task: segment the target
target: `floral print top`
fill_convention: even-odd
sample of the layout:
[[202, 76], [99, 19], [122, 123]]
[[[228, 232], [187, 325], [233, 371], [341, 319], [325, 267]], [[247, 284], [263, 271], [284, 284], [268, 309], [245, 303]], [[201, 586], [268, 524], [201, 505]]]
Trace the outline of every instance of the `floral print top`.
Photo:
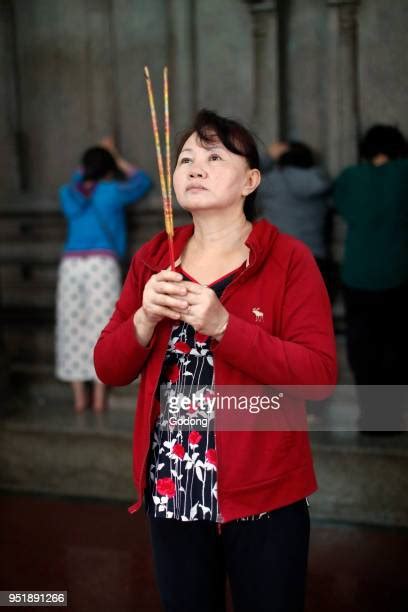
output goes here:
[[[158, 417], [152, 433], [151, 448], [147, 464], [147, 474], [145, 496], [145, 507], [148, 514], [154, 517], [190, 521], [203, 520], [221, 522], [217, 500], [217, 463], [216, 436], [213, 430], [213, 418], [209, 415], [207, 427], [198, 429], [193, 426], [178, 428], [170, 426], [169, 422]], [[186, 387], [194, 386], [195, 391], [205, 400], [206, 395], [212, 393], [214, 380], [213, 360], [210, 348], [211, 338], [198, 332], [190, 325], [183, 321], [173, 326], [158, 386], [162, 393], [162, 397], [179, 396], [187, 391]], [[209, 285], [219, 297], [238, 271], [237, 270]], [[237, 520], [253, 520], [268, 516], [268, 512], [250, 516]], [[195, 410], [191, 406], [186, 412], [194, 416]], [[186, 280], [195, 281], [180, 269]]]

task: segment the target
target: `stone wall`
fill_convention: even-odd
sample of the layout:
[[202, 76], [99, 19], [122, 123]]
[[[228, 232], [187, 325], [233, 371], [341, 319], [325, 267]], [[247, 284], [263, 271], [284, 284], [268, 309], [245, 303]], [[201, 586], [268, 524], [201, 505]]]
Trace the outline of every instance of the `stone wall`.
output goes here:
[[[395, 122], [408, 134], [406, 99], [408, 4], [405, 0], [268, 0], [260, 1], [226, 0], [0, 0], [0, 278], [1, 305], [9, 314], [18, 310], [30, 320], [30, 313], [37, 307], [52, 312], [56, 267], [64, 232], [63, 221], [58, 212], [57, 187], [68, 178], [82, 151], [105, 135], [113, 134], [125, 156], [158, 177], [142, 66], [149, 64], [157, 96], [158, 111], [161, 115], [161, 69], [166, 62], [170, 67], [170, 94], [173, 135], [185, 128], [198, 108], [205, 106], [247, 122], [265, 144], [280, 136], [305, 140], [322, 152], [324, 163], [332, 174], [356, 160], [357, 142], [360, 132], [375, 121]], [[161, 226], [159, 185], [156, 178], [156, 188], [129, 212], [132, 249]], [[336, 224], [337, 258], [341, 253], [342, 227]]]
[[[333, 172], [355, 159], [355, 141], [360, 130], [375, 121], [391, 121], [408, 130], [408, 116], [405, 111], [405, 78], [408, 60], [405, 51], [405, 36], [408, 23], [408, 6], [405, 0], [281, 0], [258, 2], [239, 0], [29, 0], [3, 0], [0, 6], [0, 102], [3, 110], [0, 121], [1, 194], [20, 191], [45, 196], [44, 204], [54, 198], [58, 186], [66, 179], [83, 149], [106, 134], [114, 133], [125, 154], [155, 175], [155, 162], [143, 74], [143, 64], [149, 64], [158, 91], [162, 65], [170, 65], [172, 114], [175, 133], [187, 125], [196, 109], [204, 105], [246, 121], [266, 143], [279, 135], [305, 139], [324, 153], [326, 163]], [[4, 209], [9, 201], [1, 196], [0, 207]]]
[[359, 41], [358, 48], [359, 60], [358, 64], [359, 76], [359, 99], [361, 122], [363, 129], [379, 120], [398, 125], [408, 136], [407, 87], [406, 76], [408, 72], [407, 36], [408, 20], [408, 2], [404, 0], [395, 0], [388, 2], [381, 0], [362, 1], [359, 11]]

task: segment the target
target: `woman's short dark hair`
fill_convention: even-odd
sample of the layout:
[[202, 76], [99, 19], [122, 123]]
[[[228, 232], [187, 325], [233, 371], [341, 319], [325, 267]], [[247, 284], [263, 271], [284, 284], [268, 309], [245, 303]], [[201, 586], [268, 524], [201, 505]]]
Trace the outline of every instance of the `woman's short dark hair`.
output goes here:
[[83, 179], [84, 181], [89, 180], [98, 181], [110, 174], [118, 180], [123, 180], [125, 177], [124, 173], [118, 167], [114, 158], [110, 152], [103, 147], [95, 146], [86, 150], [81, 159], [81, 164], [84, 172]]
[[304, 143], [299, 141], [288, 141], [289, 149], [279, 157], [277, 164], [281, 167], [289, 166], [303, 168], [312, 168], [315, 164], [315, 159], [311, 148]]
[[[205, 144], [209, 144], [218, 140], [230, 151], [245, 158], [248, 164], [249, 168], [259, 168], [259, 155], [256, 143], [254, 137], [249, 130], [240, 123], [234, 120], [220, 116], [214, 112], [206, 109], [201, 109], [197, 114], [191, 127], [182, 134], [179, 140], [176, 153], [176, 160], [177, 160], [183, 148], [185, 143], [192, 134], [197, 133], [199, 140]], [[254, 219], [256, 215], [255, 206], [256, 190], [246, 196], [244, 206], [244, 213], [246, 217], [250, 221]]]
[[403, 157], [407, 157], [408, 151], [407, 142], [401, 131], [396, 127], [390, 125], [378, 124], [367, 130], [360, 143], [360, 158], [370, 161], [380, 154], [386, 155], [389, 159], [395, 159]]

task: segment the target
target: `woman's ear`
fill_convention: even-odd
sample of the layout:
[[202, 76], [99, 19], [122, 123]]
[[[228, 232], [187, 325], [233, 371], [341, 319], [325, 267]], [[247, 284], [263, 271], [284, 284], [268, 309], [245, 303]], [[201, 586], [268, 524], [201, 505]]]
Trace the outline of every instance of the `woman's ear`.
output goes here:
[[246, 197], [256, 189], [259, 185], [261, 181], [261, 175], [259, 170], [255, 168], [247, 170], [247, 174], [246, 181], [243, 188], [242, 195]]

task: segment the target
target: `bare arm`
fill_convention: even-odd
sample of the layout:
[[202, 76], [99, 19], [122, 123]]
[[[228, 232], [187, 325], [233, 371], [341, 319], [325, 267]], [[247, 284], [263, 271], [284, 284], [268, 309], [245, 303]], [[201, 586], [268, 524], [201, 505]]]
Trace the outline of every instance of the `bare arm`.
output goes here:
[[100, 146], [108, 150], [113, 156], [119, 169], [127, 176], [132, 175], [135, 171], [135, 165], [131, 163], [121, 156], [112, 137], [106, 137], [100, 141]]

